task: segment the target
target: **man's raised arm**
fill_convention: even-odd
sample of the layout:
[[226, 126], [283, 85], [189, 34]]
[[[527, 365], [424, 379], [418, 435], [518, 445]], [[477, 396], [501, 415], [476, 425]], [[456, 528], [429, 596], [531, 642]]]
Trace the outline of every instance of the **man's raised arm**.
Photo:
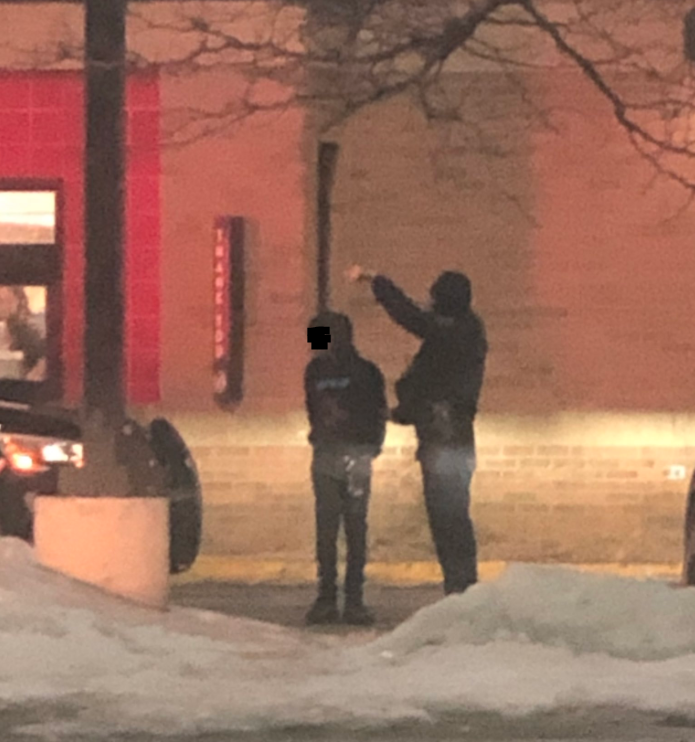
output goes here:
[[395, 322], [411, 333], [421, 338], [425, 337], [431, 324], [431, 318], [430, 313], [420, 307], [403, 292], [395, 283], [385, 276], [366, 271], [358, 266], [353, 266], [346, 274], [349, 280], [354, 282], [361, 281], [369, 281], [376, 299]]

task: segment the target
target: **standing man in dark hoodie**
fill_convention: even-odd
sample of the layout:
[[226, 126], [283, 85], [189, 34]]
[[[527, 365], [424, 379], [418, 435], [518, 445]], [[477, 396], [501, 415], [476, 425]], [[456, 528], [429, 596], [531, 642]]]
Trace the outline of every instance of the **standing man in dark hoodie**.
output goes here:
[[370, 625], [375, 619], [363, 601], [364, 568], [367, 556], [367, 519], [373, 458], [380, 454], [384, 438], [388, 411], [383, 376], [376, 366], [359, 355], [353, 344], [352, 324], [346, 315], [324, 311], [309, 324], [308, 337], [315, 355], [305, 370], [305, 397], [310, 426], [309, 440], [313, 447], [312, 475], [316, 509], [316, 553], [319, 583], [318, 597], [306, 617], [309, 624], [335, 623], [340, 618], [337, 605], [337, 537], [342, 519], [347, 543], [347, 557], [343, 619], [347, 624]]
[[463, 274], [451, 271], [443, 272], [430, 288], [431, 308], [422, 309], [388, 278], [365, 271], [357, 265], [347, 272], [349, 280], [370, 282], [375, 297], [393, 320], [409, 332], [422, 339], [423, 343], [410, 366], [395, 386], [399, 405], [392, 415], [393, 422], [414, 426], [419, 443], [416, 456], [421, 465], [425, 500], [430, 527], [444, 579], [445, 594], [460, 593], [477, 582], [477, 550], [474, 530], [470, 515], [470, 483], [476, 466], [474, 424], [483, 379], [488, 346], [483, 322], [471, 307], [472, 292], [470, 280]]

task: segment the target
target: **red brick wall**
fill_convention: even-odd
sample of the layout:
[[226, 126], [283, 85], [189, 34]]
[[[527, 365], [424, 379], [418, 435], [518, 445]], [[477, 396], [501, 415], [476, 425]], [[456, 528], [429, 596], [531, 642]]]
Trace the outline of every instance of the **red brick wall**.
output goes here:
[[693, 244], [695, 213], [692, 208], [677, 216], [688, 195], [678, 186], [653, 179], [653, 170], [637, 156], [625, 132], [616, 123], [609, 106], [579, 74], [551, 77], [537, 84], [549, 108], [557, 111], [571, 88], [573, 110], [555, 116], [562, 135], [548, 134], [535, 137], [533, 158], [535, 210], [540, 226], [534, 237], [534, 291], [540, 304], [556, 310], [558, 317], [547, 328], [547, 344], [554, 371], [548, 379], [561, 410], [629, 410], [689, 412], [695, 408], [695, 293], [692, 288], [695, 263]]
[[517, 153], [500, 158], [484, 157], [454, 124], [440, 139], [405, 97], [360, 112], [340, 133], [341, 156], [336, 177], [332, 269], [334, 303], [353, 317], [359, 347], [382, 366], [392, 382], [401, 373], [418, 344], [390, 323], [365, 292], [345, 284], [341, 272], [355, 261], [392, 275], [414, 298], [425, 299], [430, 282], [444, 269], [460, 269], [471, 275], [475, 303], [487, 325], [491, 347], [480, 409], [487, 414], [552, 414], [565, 411], [689, 411], [695, 409], [695, 297], [691, 278], [695, 273], [695, 208], [673, 217], [689, 196], [678, 185], [655, 181], [653, 169], [637, 155], [603, 98], [578, 72], [555, 72], [528, 80], [540, 104], [552, 112], [560, 134], [526, 124], [518, 99], [491, 74], [481, 76], [477, 94], [468, 93], [469, 80], [464, 80], [467, 118], [497, 105], [497, 118], [480, 120], [507, 145], [514, 141]]
[[[63, 352], [65, 398], [74, 402], [81, 397], [84, 321], [83, 302], [84, 242], [84, 198], [83, 189], [84, 107], [82, 74], [73, 72], [8, 72], [0, 74], [0, 178], [49, 178], [62, 180], [64, 197]], [[135, 76], [128, 83], [128, 140], [126, 264], [127, 286], [126, 381], [129, 400], [134, 403], [156, 402], [159, 398], [159, 310], [160, 294], [159, 271], [160, 229], [159, 186], [160, 161], [159, 146], [159, 82], [154, 76]]]
[[[162, 401], [168, 411], [213, 409], [214, 222], [221, 215], [242, 216], [248, 221], [245, 237], [245, 291], [244, 390], [243, 411], [302, 409], [302, 376], [309, 352], [305, 328], [315, 304], [314, 280], [316, 272], [311, 241], [313, 233], [310, 211], [312, 199], [306, 170], [316, 142], [306, 143], [305, 114], [300, 108], [281, 112], [260, 113], [179, 147], [163, 148], [162, 356]], [[226, 68], [162, 78], [162, 107], [165, 132], [176, 128], [178, 111], [189, 106], [204, 111], [231, 107], [247, 93], [244, 78]]]

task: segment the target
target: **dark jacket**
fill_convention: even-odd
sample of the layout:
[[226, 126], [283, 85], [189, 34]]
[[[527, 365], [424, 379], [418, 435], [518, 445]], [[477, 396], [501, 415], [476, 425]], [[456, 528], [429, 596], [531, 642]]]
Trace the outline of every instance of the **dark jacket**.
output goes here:
[[361, 357], [354, 348], [341, 357], [336, 358], [327, 354], [314, 358], [307, 366], [305, 373], [305, 401], [310, 424], [309, 442], [317, 449], [336, 451], [350, 451], [376, 456], [380, 453], [384, 439], [388, 412], [383, 375], [375, 364]]
[[391, 280], [378, 275], [372, 282], [373, 294], [392, 319], [405, 329], [424, 341], [410, 366], [395, 386], [399, 404], [394, 416], [396, 422], [414, 425], [421, 444], [435, 444], [465, 446], [474, 446], [473, 421], [477, 412], [488, 347], [483, 321], [471, 309], [455, 317], [450, 317], [422, 309], [411, 300]]

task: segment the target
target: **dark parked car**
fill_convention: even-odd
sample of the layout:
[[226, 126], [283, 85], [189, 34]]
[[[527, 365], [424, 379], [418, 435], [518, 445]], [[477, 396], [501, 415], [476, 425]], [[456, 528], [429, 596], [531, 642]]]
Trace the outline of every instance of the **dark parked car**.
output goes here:
[[695, 586], [695, 469], [692, 474], [688, 491], [686, 506], [684, 541], [684, 554], [683, 583], [688, 586]]
[[[75, 412], [61, 408], [45, 406], [40, 407], [3, 399], [0, 388], [0, 535], [19, 537], [31, 543], [33, 539], [33, 523], [32, 504], [35, 494], [56, 494], [58, 486], [58, 471], [61, 466], [83, 466], [84, 458], [80, 427]], [[170, 574], [182, 573], [192, 566], [199, 553], [202, 527], [202, 499], [199, 479], [195, 464], [181, 436], [167, 420], [159, 418], [140, 431], [164, 472], [165, 488], [170, 504]], [[130, 426], [138, 426], [131, 421]]]

